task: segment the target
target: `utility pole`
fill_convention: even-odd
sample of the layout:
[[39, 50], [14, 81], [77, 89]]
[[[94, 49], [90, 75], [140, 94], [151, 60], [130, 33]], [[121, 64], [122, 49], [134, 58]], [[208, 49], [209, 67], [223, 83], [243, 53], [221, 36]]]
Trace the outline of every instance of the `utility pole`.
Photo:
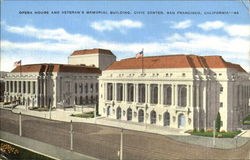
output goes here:
[[215, 129], [216, 131], [215, 124], [215, 119], [213, 122], [213, 147], [215, 147], [215, 131], [216, 133]]
[[21, 112], [19, 112], [19, 136], [22, 136], [22, 123], [21, 116]]
[[49, 102], [49, 114], [51, 120], [51, 109], [50, 100]]
[[121, 129], [121, 133], [120, 146], [120, 150], [119, 154], [120, 156], [120, 160], [123, 160], [123, 129]]
[[72, 119], [70, 122], [70, 150], [73, 151], [73, 128]]

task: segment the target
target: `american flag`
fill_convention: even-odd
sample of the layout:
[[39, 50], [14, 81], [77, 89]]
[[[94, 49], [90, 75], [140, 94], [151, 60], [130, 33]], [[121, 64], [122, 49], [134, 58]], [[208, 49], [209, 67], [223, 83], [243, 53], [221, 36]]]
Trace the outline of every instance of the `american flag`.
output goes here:
[[14, 62], [14, 66], [21, 66], [21, 60]]
[[139, 51], [136, 55], [136, 59], [137, 58], [143, 57], [143, 49], [140, 53]]

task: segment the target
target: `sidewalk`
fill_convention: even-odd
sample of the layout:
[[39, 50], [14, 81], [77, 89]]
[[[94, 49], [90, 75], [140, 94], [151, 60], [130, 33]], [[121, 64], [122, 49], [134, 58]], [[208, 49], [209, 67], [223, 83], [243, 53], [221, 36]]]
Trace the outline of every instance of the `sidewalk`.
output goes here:
[[24, 137], [21, 137], [7, 132], [1, 131], [0, 132], [0, 137], [5, 141], [12, 143], [14, 143], [14, 145], [19, 145], [24, 148], [42, 155], [47, 156], [49, 155], [50, 158], [64, 160], [94, 160], [97, 159], [89, 156], [88, 156], [72, 151], [71, 151], [58, 147], [45, 143], [39, 141]]
[[[104, 117], [90, 118], [86, 118], [72, 117], [71, 114], [83, 113], [82, 112], [82, 111], [79, 107], [75, 112], [73, 108], [68, 108], [65, 110], [61, 109], [57, 109], [53, 111], [51, 111], [51, 119], [61, 121], [70, 122], [71, 120], [74, 122], [83, 122], [87, 123], [98, 124], [107, 126], [111, 126], [121, 128], [139, 131], [141, 131], [163, 135], [184, 135], [188, 136], [189, 134], [183, 132], [186, 130], [180, 129], [175, 129], [162, 126], [158, 126], [150, 124], [145, 125], [145, 124], [138, 123], [134, 122], [130, 122], [121, 120], [112, 119]], [[15, 113], [21, 113], [26, 115], [30, 115], [43, 118], [49, 119], [50, 117], [50, 112], [48, 111], [35, 111], [29, 110], [24, 106], [18, 106], [12, 110]]]

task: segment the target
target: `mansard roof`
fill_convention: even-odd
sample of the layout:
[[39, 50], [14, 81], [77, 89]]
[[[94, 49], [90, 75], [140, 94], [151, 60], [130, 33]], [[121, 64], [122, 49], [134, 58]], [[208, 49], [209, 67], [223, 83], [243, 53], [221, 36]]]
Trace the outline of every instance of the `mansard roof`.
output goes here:
[[95, 67], [89, 66], [76, 65], [60, 64], [28, 64], [30, 65], [26, 65], [18, 66], [10, 72], [64, 72], [81, 73], [101, 73], [100, 69]]
[[166, 55], [162, 56], [154, 56], [139, 58], [129, 58], [114, 62], [113, 64], [109, 66], [106, 70], [112, 70], [133, 69], [141, 69], [143, 64], [143, 69], [149, 69], [170, 68], [234, 68], [238, 70], [240, 72], [246, 72], [240, 65], [227, 62], [220, 56], [207, 56], [187, 55]]
[[79, 50], [74, 51], [71, 55], [71, 56], [80, 55], [94, 54], [98, 53], [110, 55], [116, 56], [109, 50], [96, 48], [93, 49]]

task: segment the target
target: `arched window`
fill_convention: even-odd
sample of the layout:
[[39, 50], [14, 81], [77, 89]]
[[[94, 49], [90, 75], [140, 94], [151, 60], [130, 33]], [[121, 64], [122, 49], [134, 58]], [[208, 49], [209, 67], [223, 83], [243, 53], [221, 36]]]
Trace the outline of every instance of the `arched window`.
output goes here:
[[132, 110], [133, 109], [129, 108], [127, 110], [127, 119], [128, 121], [132, 120]]
[[142, 123], [143, 121], [144, 123], [144, 112], [141, 108], [138, 113], [138, 122]]
[[170, 124], [170, 114], [167, 112], [165, 112], [164, 115], [164, 126], [169, 126]]
[[185, 118], [184, 114], [180, 114], [178, 117], [178, 128], [182, 128], [185, 127]]
[[156, 112], [155, 111], [151, 111], [150, 116], [150, 123], [152, 124], [156, 124]]
[[116, 117], [117, 119], [121, 119], [121, 108], [119, 106], [116, 110]]

